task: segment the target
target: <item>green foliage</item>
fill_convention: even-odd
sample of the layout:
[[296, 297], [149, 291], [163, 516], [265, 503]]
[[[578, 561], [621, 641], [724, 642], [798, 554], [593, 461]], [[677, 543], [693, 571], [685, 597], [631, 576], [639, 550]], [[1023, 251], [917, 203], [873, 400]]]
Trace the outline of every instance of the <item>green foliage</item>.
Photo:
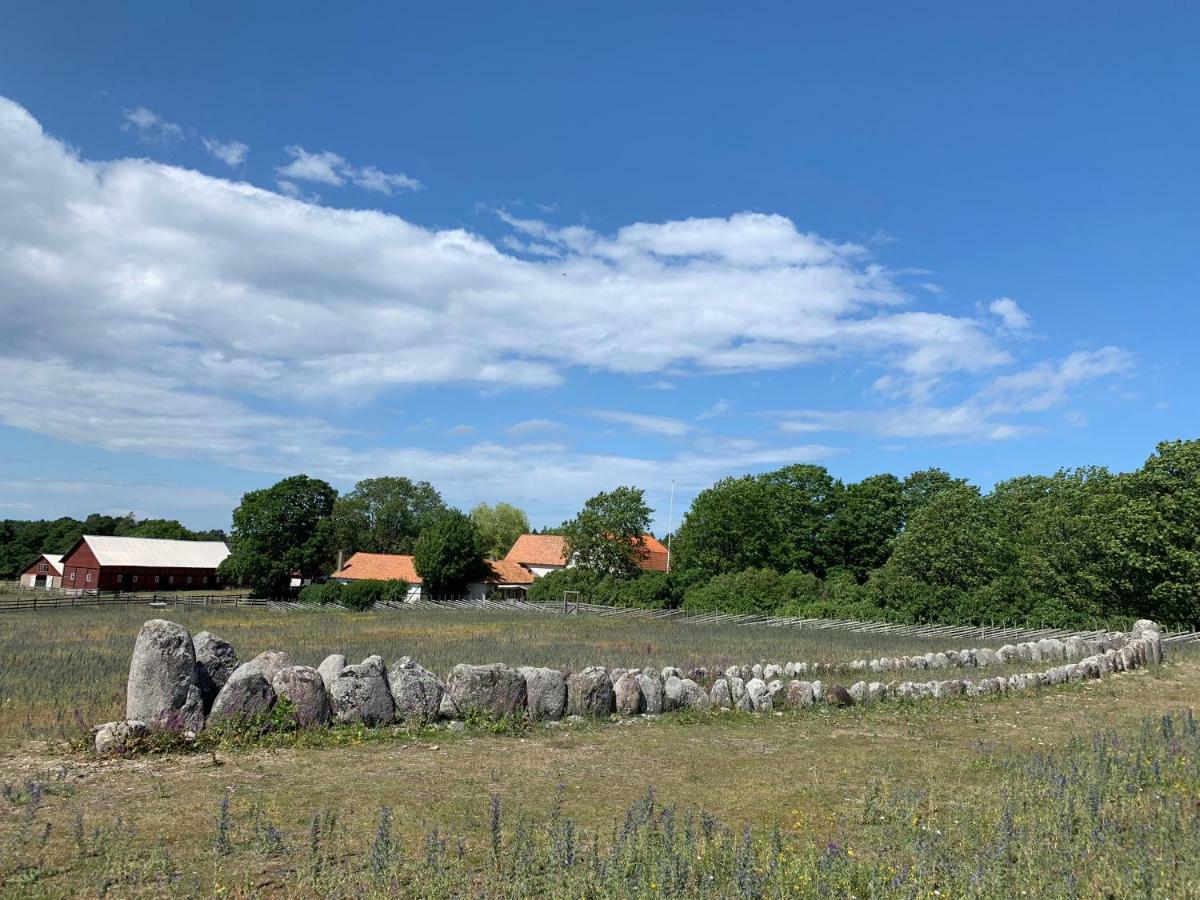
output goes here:
[[423, 594], [430, 597], [458, 596], [464, 592], [467, 584], [484, 576], [486, 572], [482, 542], [475, 524], [470, 517], [457, 510], [449, 510], [421, 532], [414, 549], [414, 566], [421, 577]]
[[904, 523], [902, 483], [893, 475], [885, 474], [870, 477], [846, 487], [827, 527], [826, 535], [827, 549], [824, 554], [832, 564], [848, 571], [860, 582], [865, 582], [870, 572], [884, 564], [888, 559], [894, 542], [899, 535]]
[[298, 601], [303, 604], [312, 606], [333, 605], [340, 604], [343, 585], [335, 580], [321, 583], [314, 583], [304, 587], [299, 592]]
[[551, 572], [533, 582], [527, 598], [535, 602], [557, 602], [562, 600], [564, 592], [577, 592], [582, 602], [613, 606], [657, 609], [678, 608], [682, 598], [680, 583], [673, 574], [662, 572], [642, 572], [631, 578], [603, 575], [588, 569], [571, 568]]
[[376, 603], [399, 598], [402, 602], [407, 593], [408, 583], [398, 580], [382, 580], [364, 579], [349, 582], [343, 586], [340, 595], [340, 604], [349, 609], [360, 612], [372, 609]]
[[507, 503], [498, 503], [493, 507], [483, 502], [472, 508], [470, 515], [479, 532], [485, 554], [491, 559], [499, 559], [505, 556], [519, 537], [531, 530], [528, 517], [524, 511], [517, 507]]
[[589, 499], [576, 517], [563, 525], [562, 534], [565, 539], [567, 556], [576, 566], [605, 575], [632, 578], [640, 572], [641, 544], [642, 538], [649, 530], [651, 510], [645, 502], [643, 490], [623, 485], [610, 492], [602, 492]]
[[236, 583], [249, 584], [256, 595], [274, 598], [286, 597], [292, 572], [300, 572], [304, 577], [328, 574], [334, 562], [333, 529], [331, 515], [337, 492], [323, 481], [302, 474], [284, 479], [271, 487], [247, 493], [233, 514], [233, 529], [230, 541], [230, 555], [222, 564], [220, 572]]
[[333, 509], [333, 522], [337, 549], [348, 553], [359, 552], [397, 554], [411, 554], [422, 530], [429, 526], [448, 510], [439, 493], [426, 481], [413, 481], [405, 477], [378, 477], [358, 482], [353, 491], [337, 499]]

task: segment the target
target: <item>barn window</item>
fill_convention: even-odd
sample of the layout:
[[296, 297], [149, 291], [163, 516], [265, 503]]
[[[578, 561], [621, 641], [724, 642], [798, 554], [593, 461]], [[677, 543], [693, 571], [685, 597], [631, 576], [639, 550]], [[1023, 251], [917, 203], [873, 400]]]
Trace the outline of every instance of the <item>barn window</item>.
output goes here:
[[70, 575], [70, 581], [74, 582], [76, 578], [76, 574], [75, 570], [71, 570]]
[[132, 581], [135, 585], [138, 581], [138, 575], [134, 574], [133, 576], [132, 574]]
[[174, 579], [174, 575], [169, 575], [168, 578], [168, 582], [169, 584], [173, 584]]
[[39, 564], [37, 569], [38, 573], [46, 573], [48, 570], [48, 564], [44, 562]]
[[160, 581], [160, 576], [155, 574], [154, 579], [154, 583], [159, 585]]
[[187, 584], [191, 584], [193, 579], [192, 580], [192, 576], [187, 576]]
[[92, 573], [88, 570], [85, 577], [85, 581], [86, 583], [90, 583], [92, 579]]

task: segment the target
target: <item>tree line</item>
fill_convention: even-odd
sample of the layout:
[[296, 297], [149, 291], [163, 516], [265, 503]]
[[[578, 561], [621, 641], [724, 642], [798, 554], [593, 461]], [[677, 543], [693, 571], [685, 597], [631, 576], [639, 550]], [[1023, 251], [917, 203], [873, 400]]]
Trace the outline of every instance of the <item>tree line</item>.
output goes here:
[[139, 520], [131, 513], [120, 516], [93, 513], [83, 520], [67, 517], [51, 520], [0, 520], [0, 580], [12, 580], [42, 554], [63, 555], [84, 535], [123, 536], [186, 540], [225, 540], [226, 536], [222, 530], [192, 531], [176, 520], [151, 518]]

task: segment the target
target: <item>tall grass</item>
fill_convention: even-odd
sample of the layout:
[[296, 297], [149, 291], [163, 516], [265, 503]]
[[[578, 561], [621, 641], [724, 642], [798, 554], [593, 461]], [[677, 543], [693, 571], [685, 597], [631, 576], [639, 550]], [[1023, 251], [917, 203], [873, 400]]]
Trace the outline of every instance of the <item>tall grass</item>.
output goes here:
[[[87, 892], [120, 896], [164, 894], [246, 896], [269, 892], [291, 896], [358, 897], [380, 896], [550, 898], [697, 897], [967, 897], [1190, 897], [1200, 886], [1200, 731], [1191, 711], [1145, 720], [1139, 729], [1099, 733], [1043, 755], [981, 754], [978, 761], [994, 783], [991, 802], [969, 808], [899, 783], [867, 784], [854, 818], [797, 814], [819, 824], [766, 821], [754, 828], [732, 829], [691, 803], [682, 805], [649, 792], [607, 827], [585, 828], [564, 814], [561, 795], [537, 818], [510, 816], [500, 795], [479, 799], [487, 809], [484, 830], [464, 837], [433, 828], [422, 834], [396, 832], [390, 809], [344, 812], [319, 803], [303, 821], [275, 822], [261, 803], [235, 804], [219, 793], [213, 797], [212, 832], [172, 845], [140, 830], [135, 808], [120, 818], [107, 813], [87, 821], [78, 812], [73, 829], [52, 829], [43, 810], [47, 795], [70, 792], [51, 783], [4, 786], [11, 821], [0, 854], [0, 884], [34, 893]], [[346, 816], [374, 815], [368, 841], [350, 837], [364, 831], [346, 828]]]
[[759, 661], [842, 662], [865, 655], [900, 654], [963, 646], [942, 640], [824, 631], [720, 625], [696, 625], [652, 620], [446, 610], [415, 610], [356, 613], [329, 609], [286, 613], [244, 608], [171, 607], [163, 612], [142, 607], [117, 606], [6, 613], [0, 616], [0, 741], [51, 736], [77, 730], [77, 719], [100, 722], [122, 717], [129, 656], [142, 621], [160, 615], [181, 622], [194, 633], [207, 629], [232, 642], [242, 660], [268, 649], [285, 649], [296, 662], [315, 666], [327, 655], [338, 651], [354, 661], [376, 652], [389, 661], [408, 654], [443, 676], [459, 662], [545, 665], [577, 670], [589, 665], [705, 667], [712, 670]]

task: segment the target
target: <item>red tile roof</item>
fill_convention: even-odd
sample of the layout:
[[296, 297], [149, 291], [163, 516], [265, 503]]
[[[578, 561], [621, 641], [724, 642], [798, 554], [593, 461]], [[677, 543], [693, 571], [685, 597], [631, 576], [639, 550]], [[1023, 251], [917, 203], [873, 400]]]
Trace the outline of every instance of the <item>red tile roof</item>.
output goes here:
[[505, 561], [526, 565], [547, 566], [565, 566], [565, 540], [559, 535], [545, 535], [523, 534], [516, 541], [505, 557]]
[[[540, 535], [526, 534], [519, 537], [504, 560], [528, 566], [565, 566], [565, 538], [555, 535]], [[667, 571], [668, 552], [666, 547], [652, 535], [646, 533], [642, 538], [641, 545], [644, 552], [639, 564], [642, 569], [648, 571]]]
[[354, 554], [345, 564], [342, 569], [334, 573], [331, 577], [339, 579], [356, 580], [376, 579], [383, 580], [402, 580], [409, 584], [421, 584], [422, 580], [416, 571], [412, 555], [358, 553]]
[[530, 571], [521, 564], [507, 560], [487, 560], [490, 571], [490, 575], [483, 579], [483, 583], [502, 585], [525, 585], [533, 583], [534, 577]]

